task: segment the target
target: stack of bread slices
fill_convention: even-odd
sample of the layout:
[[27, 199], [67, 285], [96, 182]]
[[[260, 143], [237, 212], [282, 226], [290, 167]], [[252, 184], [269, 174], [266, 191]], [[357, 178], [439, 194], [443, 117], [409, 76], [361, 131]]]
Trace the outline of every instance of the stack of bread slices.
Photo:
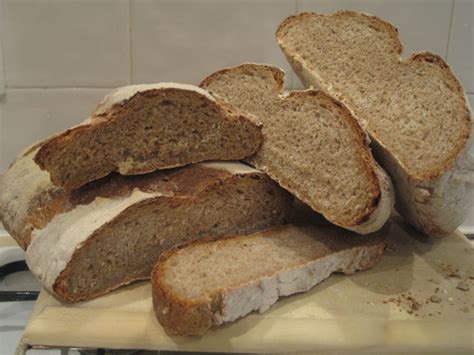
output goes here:
[[[282, 94], [285, 72], [273, 66], [249, 63], [215, 72], [203, 80], [200, 87], [169, 83], [127, 86], [109, 93], [86, 121], [24, 150], [0, 179], [0, 217], [6, 229], [26, 251], [28, 267], [57, 298], [70, 304], [91, 299], [137, 280], [152, 279], [155, 316], [170, 334], [202, 335], [212, 326], [235, 320], [253, 311], [265, 312], [279, 297], [306, 291], [335, 272], [351, 273], [373, 267], [383, 254], [385, 227], [395, 201], [397, 209], [419, 231], [436, 237], [450, 234], [460, 223], [472, 204], [473, 162], [468, 150], [473, 130], [471, 115], [461, 86], [442, 59], [430, 53], [417, 54], [405, 61], [400, 60], [401, 47], [396, 29], [376, 17], [345, 11], [330, 15], [304, 14], [286, 19], [277, 30], [277, 40], [298, 75], [310, 89]], [[294, 197], [331, 222], [322, 224], [300, 223]]]

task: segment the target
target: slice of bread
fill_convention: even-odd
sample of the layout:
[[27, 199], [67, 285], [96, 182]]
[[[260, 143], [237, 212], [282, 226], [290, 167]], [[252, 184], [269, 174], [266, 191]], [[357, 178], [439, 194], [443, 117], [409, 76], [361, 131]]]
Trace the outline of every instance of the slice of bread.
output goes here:
[[292, 203], [292, 196], [280, 187], [263, 173], [241, 163], [233, 162], [216, 162], [192, 165], [185, 168], [134, 176], [112, 175], [85, 186], [73, 201], [76, 205], [72, 209], [56, 215], [41, 229], [33, 229], [31, 242], [26, 251], [26, 260], [30, 269], [41, 281], [45, 287], [65, 302], [76, 302], [90, 299], [134, 281], [149, 278], [154, 265], [163, 251], [178, 244], [203, 237], [218, 238], [243, 233], [248, 233], [284, 223], [288, 218]]
[[154, 309], [159, 322], [169, 334], [182, 335], [203, 335], [210, 327], [237, 320], [253, 311], [265, 312], [281, 297], [308, 290], [325, 279], [333, 272], [341, 272], [351, 274], [358, 270], [365, 270], [376, 264], [381, 257], [385, 246], [384, 238], [379, 234], [371, 237], [354, 235], [336, 227], [297, 226], [288, 225], [279, 228], [257, 233], [252, 235], [235, 237], [217, 241], [198, 241], [169, 251], [163, 254], [154, 268], [152, 276], [152, 288]]
[[460, 84], [442, 58], [427, 52], [415, 54], [405, 60], [401, 60], [402, 45], [396, 28], [376, 17], [348, 11], [341, 11], [331, 15], [305, 13], [287, 18], [280, 26], [277, 32], [278, 43], [296, 72], [307, 87], [313, 86], [325, 91], [344, 102], [373, 139], [376, 156], [392, 177], [396, 192], [397, 209], [414, 227], [427, 234], [434, 236], [447, 235], [462, 223], [474, 201], [474, 160], [467, 149], [473, 142], [473, 125], [469, 106]]
[[375, 162], [369, 150], [366, 135], [346, 107], [328, 95], [320, 91], [295, 91], [286, 96], [281, 95], [284, 84], [284, 71], [270, 65], [244, 64], [239, 66], [221, 70], [211, 75], [201, 83], [202, 87], [240, 109], [256, 116], [263, 124], [264, 141], [260, 150], [250, 159], [250, 163], [267, 174], [285, 188], [333, 223], [350, 230], [363, 234], [379, 230], [389, 217], [393, 201], [393, 195], [391, 183], [384, 171]]
[[177, 167], [208, 160], [239, 160], [250, 156], [259, 148], [262, 139], [260, 125], [256, 120], [237, 111], [222, 102], [218, 102], [204, 90], [194, 86], [168, 83], [137, 85], [119, 88], [108, 95], [98, 107], [91, 117], [78, 126], [72, 128], [52, 138], [42, 145], [35, 158], [39, 166], [50, 173], [52, 182], [57, 185], [70, 189], [76, 188], [115, 171], [125, 175], [146, 173], [158, 169]]

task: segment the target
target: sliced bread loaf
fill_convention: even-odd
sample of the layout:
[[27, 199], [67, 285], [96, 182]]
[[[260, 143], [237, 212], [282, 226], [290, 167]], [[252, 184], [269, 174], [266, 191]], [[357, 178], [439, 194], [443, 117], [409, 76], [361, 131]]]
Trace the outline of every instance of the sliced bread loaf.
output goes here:
[[250, 163], [259, 169], [264, 171], [282, 186], [335, 224], [362, 234], [373, 232], [381, 228], [389, 217], [393, 201], [393, 194], [390, 180], [374, 160], [370, 152], [365, 134], [345, 106], [321, 91], [295, 91], [286, 96], [281, 95], [284, 82], [284, 71], [270, 65], [244, 64], [239, 66], [222, 70], [211, 75], [201, 83], [202, 87], [240, 109], [256, 116], [263, 124], [264, 141], [260, 150], [250, 159]]
[[351, 274], [358, 270], [365, 270], [376, 264], [382, 255], [385, 245], [384, 239], [380, 236], [359, 236], [335, 227], [298, 226], [288, 225], [251, 235], [235, 237], [217, 241], [199, 241], [173, 249], [163, 254], [154, 268], [152, 276], [152, 287], [154, 310], [159, 321], [168, 333], [179, 335], [203, 335], [210, 327], [233, 321], [253, 311], [265, 312], [281, 297], [308, 290], [325, 279], [333, 272], [341, 272]]
[[134, 281], [149, 278], [153, 267], [162, 251], [178, 244], [203, 237], [216, 238], [255, 231], [284, 223], [290, 212], [292, 197], [264, 174], [241, 163], [232, 162], [200, 163], [168, 172], [157, 171], [146, 175], [130, 176], [112, 175], [87, 185], [76, 198], [74, 208], [56, 215], [41, 229], [33, 229], [31, 242], [26, 251], [26, 261], [31, 271], [40, 279], [44, 286], [62, 300], [68, 302], [76, 302], [92, 298]]
[[35, 156], [35, 160], [41, 168], [48, 171], [54, 184], [70, 189], [76, 188], [115, 171], [125, 175], [146, 173], [158, 169], [177, 167], [208, 160], [238, 160], [250, 156], [259, 148], [262, 139], [259, 123], [252, 118], [237, 111], [222, 102], [218, 102], [204, 90], [193, 86], [168, 83], [136, 85], [119, 88], [106, 96], [91, 117], [78, 126], [72, 128], [52, 138], [43, 144]]
[[395, 185], [397, 209], [411, 224], [423, 232], [435, 236], [442, 236], [450, 233], [462, 222], [474, 201], [474, 160], [467, 149], [473, 142], [473, 125], [467, 100], [460, 84], [442, 58], [427, 52], [415, 54], [405, 60], [401, 60], [402, 45], [396, 28], [376, 17], [348, 11], [341, 11], [331, 15], [305, 13], [287, 18], [280, 26], [277, 32], [278, 42], [297, 74], [307, 87], [312, 86], [327, 92], [344, 102], [373, 139], [375, 152], [384, 168], [389, 172]]

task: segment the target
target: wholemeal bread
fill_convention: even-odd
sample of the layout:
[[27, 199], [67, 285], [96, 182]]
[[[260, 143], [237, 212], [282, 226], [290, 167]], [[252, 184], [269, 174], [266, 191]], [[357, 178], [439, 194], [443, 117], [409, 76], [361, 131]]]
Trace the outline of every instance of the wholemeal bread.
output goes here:
[[314, 86], [329, 93], [345, 103], [373, 139], [375, 152], [384, 168], [389, 172], [395, 185], [397, 210], [415, 227], [425, 233], [435, 236], [447, 235], [462, 222], [473, 203], [474, 161], [468, 150], [473, 140], [473, 125], [467, 100], [460, 84], [442, 58], [427, 52], [418, 53], [404, 60], [400, 58], [402, 48], [396, 28], [376, 17], [348, 11], [341, 11], [331, 15], [305, 13], [287, 18], [280, 26], [277, 32], [278, 42], [296, 72], [306, 86]]
[[152, 276], [152, 287], [154, 310], [159, 321], [169, 334], [184, 335], [203, 335], [210, 327], [233, 321], [253, 311], [265, 312], [281, 297], [308, 290], [325, 279], [333, 272], [341, 272], [351, 274], [358, 270], [365, 270], [377, 263], [383, 252], [385, 245], [384, 239], [380, 234], [375, 236], [359, 236], [335, 227], [298, 226], [289, 225], [247, 236], [242, 236], [216, 241], [199, 241], [173, 249], [163, 254], [154, 268]]
[[52, 138], [42, 145], [35, 157], [35, 161], [43, 169], [48, 171], [54, 184], [70, 189], [76, 188], [115, 171], [125, 175], [146, 173], [158, 169], [177, 167], [208, 160], [239, 160], [247, 157], [255, 152], [261, 144], [260, 124], [254, 119], [237, 111], [230, 106], [216, 100], [204, 90], [193, 86], [169, 83], [136, 85], [119, 88], [107, 95], [91, 117], [78, 126], [72, 128]]
[[265, 172], [282, 186], [335, 224], [362, 234], [368, 233], [378, 230], [388, 220], [393, 201], [392, 187], [388, 177], [373, 159], [369, 149], [365, 134], [345, 106], [321, 91], [295, 91], [286, 96], [281, 95], [284, 84], [284, 71], [270, 65], [244, 64], [239, 66], [222, 70], [211, 75], [201, 83], [202, 87], [240, 109], [256, 116], [263, 124], [264, 141], [259, 151], [249, 161], [252, 165]]
[[263, 173], [238, 162], [215, 162], [198, 164], [176, 170], [135, 176], [123, 176], [115, 174], [87, 185], [76, 198], [74, 207], [66, 212], [57, 214], [41, 229], [33, 229], [31, 241], [26, 252], [26, 261], [31, 271], [39, 278], [43, 285], [61, 300], [68, 302], [87, 300], [134, 281], [149, 278], [153, 267], [162, 251], [178, 244], [203, 237], [218, 238], [243, 233], [248, 233], [284, 223], [290, 212], [292, 197]]

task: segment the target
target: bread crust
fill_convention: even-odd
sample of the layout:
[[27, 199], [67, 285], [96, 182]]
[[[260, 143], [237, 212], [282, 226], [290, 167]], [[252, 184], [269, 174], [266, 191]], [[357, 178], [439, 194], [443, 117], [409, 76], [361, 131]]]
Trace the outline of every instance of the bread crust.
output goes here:
[[49, 174], [41, 170], [33, 160], [34, 155], [42, 143], [40, 142], [22, 152], [10, 166], [8, 170], [0, 177], [0, 218], [5, 228], [21, 247], [26, 250], [31, 240], [31, 234], [34, 228], [42, 228], [52, 217], [55, 214], [69, 209], [68, 197], [68, 193], [61, 188], [53, 185], [49, 178]]
[[[123, 99], [120, 94], [117, 102], [106, 97], [103, 103], [99, 105], [94, 114], [80, 125], [71, 128], [49, 139], [42, 144], [34, 159], [40, 168], [51, 172], [54, 167], [53, 163], [49, 161], [51, 156], [84, 135], [106, 130], [129, 115], [138, 102], [145, 98], [150, 98], [160, 95], [195, 95], [205, 100], [211, 111], [217, 112], [227, 123], [238, 123], [250, 129], [255, 137], [252, 150], [240, 156], [229, 156], [228, 160], [241, 160], [254, 153], [259, 147], [262, 140], [261, 125], [254, 117], [246, 115], [223, 102], [219, 102], [203, 91], [196, 87], [186, 86], [182, 87], [176, 83], [174, 88], [171, 83], [169, 86], [156, 88], [144, 86], [144, 91], [138, 91]], [[147, 173], [159, 169], [165, 169], [179, 167], [187, 164], [169, 162], [161, 162], [150, 157], [147, 161], [141, 162], [139, 166], [127, 167], [122, 166], [116, 161], [113, 169], [97, 170], [94, 176], [86, 181], [61, 180], [56, 174], [51, 174], [51, 179], [54, 184], [69, 189], [78, 188], [88, 182], [106, 176], [114, 170], [126, 175]], [[186, 163], [197, 163], [203, 160], [191, 160]], [[209, 161], [216, 157], [209, 157]]]
[[[194, 203], [211, 195], [214, 199], [219, 198], [224, 190], [233, 186], [245, 188], [250, 181], [262, 180], [256, 185], [252, 182], [251, 186], [260, 186], [258, 190], [274, 199], [273, 209], [261, 216], [262, 220], [254, 218], [248, 219], [245, 228], [242, 220], [248, 213], [236, 219], [237, 226], [230, 225], [227, 229], [235, 231], [253, 230], [283, 223], [289, 218], [292, 201], [291, 195], [280, 188], [263, 173], [240, 163], [214, 162], [216, 163], [203, 163], [172, 171], [160, 172], [139, 176], [114, 176], [103, 182], [97, 181], [82, 189], [80, 194], [70, 198], [76, 205], [70, 211], [56, 216], [41, 230], [34, 230], [32, 242], [26, 252], [26, 259], [31, 271], [40, 278], [44, 286], [64, 302], [73, 303], [97, 297], [117, 288], [135, 281], [148, 279], [152, 264], [147, 266], [150, 270], [136, 270], [113, 284], [72, 292], [68, 279], [78, 271], [77, 263], [84, 254], [95, 248], [96, 243], [106, 231], [123, 221], [131, 220], [145, 211], [173, 211], [181, 206], [192, 207]], [[178, 243], [181, 236], [177, 236], [166, 240], [171, 245]], [[198, 237], [199, 227], [195, 227], [195, 232], [191, 231], [189, 237]], [[210, 234], [216, 237], [228, 236], [221, 234]]]
[[[375, 132], [370, 132], [374, 142], [375, 155], [389, 173], [394, 183], [397, 197], [396, 202], [397, 210], [416, 228], [426, 234], [437, 237], [446, 236], [462, 223], [468, 212], [474, 198], [473, 188], [474, 184], [474, 159], [469, 151], [469, 147], [473, 144], [474, 128], [472, 124], [472, 116], [462, 86], [447, 63], [440, 57], [429, 52], [415, 53], [405, 60], [401, 60], [402, 47], [397, 28], [375, 16], [357, 13], [352, 11], [340, 11], [330, 15], [310, 13], [305, 13], [285, 19], [278, 28], [276, 35], [279, 44], [297, 74], [307, 82], [346, 102], [344, 93], [335, 92], [330, 84], [321, 79], [317, 72], [309, 69], [304, 60], [287, 48], [283, 37], [287, 29], [297, 22], [308, 18], [329, 17], [341, 18], [346, 17], [362, 17], [378, 28], [388, 33], [393, 43], [395, 57], [401, 65], [407, 65], [413, 62], [421, 62], [439, 67], [446, 81], [450, 83], [454, 92], [464, 98], [464, 113], [462, 117], [465, 123], [462, 138], [454, 147], [449, 157], [439, 165], [422, 173], [411, 172], [404, 166], [402, 161], [393, 155], [380, 140]], [[349, 108], [357, 119], [358, 116]], [[360, 124], [365, 124], [359, 119]]]
[[[221, 69], [205, 78], [200, 84], [201, 87], [207, 88], [215, 81], [219, 81], [221, 76], [233, 71], [250, 69], [254, 69], [270, 71], [273, 75], [275, 82], [275, 95], [279, 96], [282, 102], [296, 98], [317, 97], [330, 103], [338, 108], [340, 112], [340, 116], [348, 123], [357, 138], [357, 145], [359, 153], [359, 157], [370, 176], [370, 185], [368, 187], [372, 196], [363, 213], [349, 223], [331, 219], [331, 222], [345, 228], [361, 234], [366, 234], [380, 229], [389, 217], [394, 201], [393, 187], [390, 180], [384, 171], [380, 167], [373, 158], [370, 152], [368, 136], [356, 121], [351, 112], [343, 103], [337, 100], [322, 90], [315, 90], [293, 91], [286, 95], [282, 95], [285, 81], [285, 74], [283, 70], [272, 65], [249, 63], [245, 63], [238, 66]], [[274, 174], [267, 167], [257, 163], [252, 157], [249, 162], [257, 168], [266, 172], [274, 180], [301, 200], [307, 203], [315, 210], [324, 215], [325, 211], [319, 210], [311, 204], [309, 197], [298, 191], [291, 188], [292, 184], [284, 179]]]
[[[333, 266], [319, 273], [314, 272], [314, 264], [308, 263], [267, 273], [257, 279], [230, 286], [224, 286], [220, 289], [203, 297], [192, 299], [187, 299], [179, 296], [163, 282], [167, 261], [177, 255], [179, 251], [198, 246], [217, 242], [208, 240], [194, 241], [171, 249], [162, 254], [152, 273], [152, 294], [154, 310], [156, 317], [167, 333], [173, 335], [196, 336], [202, 336], [212, 327], [218, 326], [226, 322], [233, 321], [248, 314], [248, 310], [239, 310], [239, 306], [235, 301], [245, 299], [256, 290], [263, 291], [269, 287], [273, 294], [273, 288], [279, 283], [271, 284], [287, 273], [291, 273], [291, 277], [296, 283], [283, 291], [277, 291], [276, 298], [272, 297], [268, 302], [258, 303], [253, 308], [261, 313], [269, 309], [280, 297], [306, 291], [325, 279], [334, 271], [351, 274], [358, 270], [365, 270], [374, 266], [381, 258], [386, 245], [383, 236], [380, 235], [357, 241], [349, 237], [344, 241], [348, 244], [343, 247], [339, 245], [340, 250], [314, 260], [323, 270], [326, 263]], [[240, 239], [267, 238], [294, 226], [288, 225], [270, 229], [247, 236], [237, 236], [218, 241], [220, 250]], [[298, 278], [302, 277], [311, 274], [311, 281], [298, 282]], [[338, 245], [339, 241], [330, 238], [333, 245]], [[351, 251], [347, 254], [336, 254]], [[320, 233], [325, 233], [323, 228]]]

